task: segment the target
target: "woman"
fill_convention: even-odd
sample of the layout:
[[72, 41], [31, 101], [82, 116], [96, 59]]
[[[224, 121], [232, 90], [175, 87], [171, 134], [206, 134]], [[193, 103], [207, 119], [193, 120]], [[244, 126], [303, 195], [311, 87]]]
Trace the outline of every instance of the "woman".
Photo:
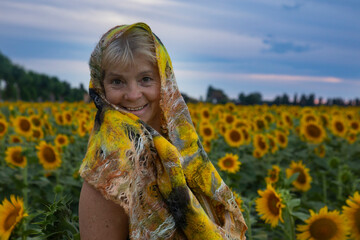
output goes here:
[[114, 27], [104, 34], [93, 52], [90, 60], [91, 76], [89, 92], [98, 110], [93, 130], [90, 137], [87, 152], [80, 170], [84, 182], [80, 198], [79, 213], [81, 239], [243, 239], [247, 228], [240, 211], [230, 190], [222, 180], [205, 153], [193, 126], [187, 107], [177, 87], [170, 59], [162, 43], [145, 23], [137, 23]]

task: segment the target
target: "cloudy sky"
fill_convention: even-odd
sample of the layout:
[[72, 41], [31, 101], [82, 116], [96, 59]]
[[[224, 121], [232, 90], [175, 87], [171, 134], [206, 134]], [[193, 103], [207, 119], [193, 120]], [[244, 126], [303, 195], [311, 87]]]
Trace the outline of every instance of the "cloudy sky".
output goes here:
[[141, 21], [146, 22], [164, 43], [172, 59], [176, 77], [181, 91], [197, 98], [204, 96], [209, 85], [221, 89], [232, 98], [236, 98], [241, 91], [247, 94], [254, 92], [261, 92], [264, 99], [272, 99], [276, 96], [286, 93], [292, 98], [295, 93], [299, 95], [314, 93], [316, 97], [352, 99], [360, 96], [360, 0], [210, 0], [205, 1], [177, 0], [31, 0], [0, 0], [0, 51], [14, 62], [28, 69], [58, 77], [76, 87], [82, 82], [87, 87], [89, 79], [88, 58], [102, 34], [115, 25], [128, 24]]

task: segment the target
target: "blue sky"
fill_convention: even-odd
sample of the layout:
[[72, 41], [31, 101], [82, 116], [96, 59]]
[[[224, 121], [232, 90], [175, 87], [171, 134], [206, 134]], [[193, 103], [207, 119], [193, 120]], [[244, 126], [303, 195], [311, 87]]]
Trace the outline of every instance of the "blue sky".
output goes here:
[[241, 91], [247, 94], [254, 92], [261, 92], [264, 99], [272, 99], [277, 95], [287, 94], [292, 98], [295, 93], [299, 95], [313, 93], [318, 97], [329, 98], [340, 97], [346, 100], [360, 97], [360, 2], [356, 0], [235, 0], [221, 1], [217, 0], [197, 1], [163, 0], [104, 0], [100, 1], [90, 0], [31, 0], [0, 0], [0, 51], [11, 58], [13, 62], [35, 71], [48, 74], [69, 82], [73, 86], [88, 85], [89, 78], [88, 59], [94, 47], [102, 34], [115, 25], [128, 24], [141, 21], [146, 22], [164, 43], [172, 59], [176, 77], [181, 91], [197, 98], [204, 96], [209, 85], [221, 89], [232, 98], [236, 98]]

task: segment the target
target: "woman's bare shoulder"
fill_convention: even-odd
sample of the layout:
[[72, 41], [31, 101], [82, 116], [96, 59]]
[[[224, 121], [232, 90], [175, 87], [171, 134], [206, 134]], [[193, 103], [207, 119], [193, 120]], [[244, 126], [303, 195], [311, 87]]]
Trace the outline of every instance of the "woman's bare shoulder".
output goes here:
[[128, 217], [123, 208], [111, 201], [104, 198], [101, 193], [84, 180], [80, 196], [79, 207], [79, 216], [80, 234], [82, 240], [109, 239], [107, 240], [116, 239], [128, 239], [129, 229]]

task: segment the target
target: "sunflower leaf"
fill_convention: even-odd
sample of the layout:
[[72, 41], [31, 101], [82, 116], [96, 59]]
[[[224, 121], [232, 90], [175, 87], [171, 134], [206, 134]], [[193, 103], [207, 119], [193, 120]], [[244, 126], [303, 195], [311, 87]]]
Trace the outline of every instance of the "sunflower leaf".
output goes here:
[[285, 186], [289, 186], [291, 183], [297, 179], [300, 173], [298, 172], [294, 173], [290, 178], [285, 179], [285, 183], [284, 181]]
[[302, 200], [295, 198], [297, 199], [292, 199], [287, 202], [287, 205], [290, 211], [291, 213], [292, 211], [295, 207], [296, 207], [300, 205], [301, 201]]
[[303, 221], [307, 220], [310, 216], [310, 215], [305, 213], [299, 212], [294, 212], [290, 214], [297, 218]]

